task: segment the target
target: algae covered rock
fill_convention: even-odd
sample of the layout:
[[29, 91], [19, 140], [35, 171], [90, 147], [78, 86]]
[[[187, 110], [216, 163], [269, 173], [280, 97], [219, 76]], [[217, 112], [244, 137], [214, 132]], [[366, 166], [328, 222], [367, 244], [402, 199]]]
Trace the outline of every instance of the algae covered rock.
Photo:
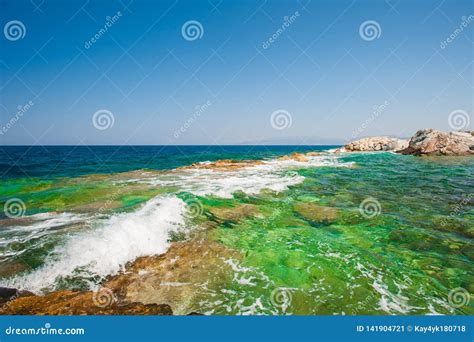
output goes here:
[[340, 214], [340, 209], [332, 207], [325, 206], [319, 205], [315, 203], [299, 203], [294, 206], [294, 210], [305, 219], [312, 222], [326, 224], [334, 222], [339, 218]]

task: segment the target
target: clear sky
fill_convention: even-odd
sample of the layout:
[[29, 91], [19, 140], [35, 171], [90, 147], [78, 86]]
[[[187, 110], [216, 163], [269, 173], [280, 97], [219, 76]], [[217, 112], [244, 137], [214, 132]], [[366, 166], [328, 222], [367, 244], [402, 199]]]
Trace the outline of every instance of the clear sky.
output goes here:
[[473, 129], [473, 109], [474, 6], [471, 0], [443, 1], [400, 0], [396, 1], [317, 1], [249, 1], [245, 0], [153, 1], [0, 0], [0, 15], [3, 34], [0, 38], [0, 144], [225, 144], [258, 143], [293, 144], [342, 143], [357, 137], [376, 135], [411, 136], [417, 129], [430, 127], [451, 131], [449, 114], [462, 109], [465, 129]]

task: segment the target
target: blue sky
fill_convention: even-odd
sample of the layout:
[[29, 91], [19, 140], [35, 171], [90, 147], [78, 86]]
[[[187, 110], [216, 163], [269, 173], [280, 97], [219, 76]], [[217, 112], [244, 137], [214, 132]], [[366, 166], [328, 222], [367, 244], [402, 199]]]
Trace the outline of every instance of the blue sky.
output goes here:
[[[150, 1], [126, 0], [118, 1], [0, 0], [0, 15], [3, 34], [0, 38], [0, 144], [235, 144], [246, 143], [293, 144], [342, 143], [363, 136], [378, 135], [411, 136], [417, 129], [429, 127], [451, 131], [449, 114], [460, 109], [471, 124], [463, 129], [472, 129], [473, 98], [474, 12], [472, 1], [328, 1], [217, 1]], [[198, 36], [183, 36], [182, 27], [189, 21], [199, 22]], [[21, 22], [20, 37], [6, 31], [6, 27], [14, 20]], [[113, 118], [113, 125], [94, 122], [94, 112]], [[367, 21], [375, 30], [375, 37], [359, 31]], [[272, 112], [283, 116], [283, 122], [272, 121]], [[104, 31], [108, 15], [117, 19]], [[18, 106], [28, 107], [18, 115]]]

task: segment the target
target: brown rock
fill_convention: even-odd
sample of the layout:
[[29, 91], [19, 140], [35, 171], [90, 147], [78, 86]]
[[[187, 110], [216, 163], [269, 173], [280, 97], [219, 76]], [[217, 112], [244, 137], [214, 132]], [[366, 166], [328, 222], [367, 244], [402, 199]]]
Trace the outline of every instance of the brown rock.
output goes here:
[[301, 162], [307, 162], [308, 160], [308, 159], [304, 154], [295, 152], [288, 156], [283, 156], [277, 159], [280, 160], [293, 160]]
[[294, 206], [295, 211], [306, 219], [313, 222], [327, 224], [336, 221], [341, 211], [337, 208], [323, 206], [313, 203], [299, 203]]
[[215, 220], [220, 223], [227, 222], [225, 221], [237, 222], [242, 219], [245, 218], [257, 215], [258, 213], [257, 207], [254, 205], [248, 204], [244, 204], [239, 206], [231, 208], [227, 208], [213, 207], [209, 209], [209, 211]]
[[173, 244], [165, 254], [158, 256], [141, 257], [127, 267], [127, 271], [114, 277], [104, 285], [111, 289], [117, 294], [118, 298], [126, 302], [157, 303], [168, 303], [172, 308], [174, 313], [181, 315], [200, 311], [199, 301], [213, 286], [220, 287], [222, 283], [232, 279], [233, 273], [230, 265], [224, 262], [229, 259], [240, 260], [240, 255], [236, 252], [228, 249], [217, 243], [204, 240], [200, 241], [186, 241]]
[[169, 305], [163, 304], [150, 304], [146, 305], [139, 303], [121, 303], [116, 300], [112, 292], [107, 292], [104, 296], [105, 300], [97, 299], [100, 292], [57, 291], [43, 296], [36, 296], [20, 297], [12, 301], [0, 308], [0, 314], [9, 315], [110, 315], [172, 315], [173, 313]]
[[420, 130], [410, 139], [409, 147], [399, 152], [403, 154], [424, 155], [451, 155], [455, 156], [468, 155], [474, 155], [474, 136], [469, 132], [452, 132], [448, 133], [433, 129], [426, 129]]

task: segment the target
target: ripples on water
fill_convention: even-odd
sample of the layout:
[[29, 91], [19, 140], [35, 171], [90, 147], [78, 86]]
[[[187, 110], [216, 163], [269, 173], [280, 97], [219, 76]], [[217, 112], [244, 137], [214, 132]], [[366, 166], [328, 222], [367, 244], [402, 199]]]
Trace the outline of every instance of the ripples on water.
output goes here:
[[[458, 287], [473, 292], [474, 180], [474, 158], [420, 158], [383, 153], [312, 157], [310, 163], [271, 161], [265, 165], [231, 172], [197, 171], [167, 171], [120, 169], [123, 173], [69, 177], [10, 178], [2, 182], [2, 205], [8, 198], [17, 197], [25, 202], [27, 216], [17, 219], [3, 218], [0, 223], [1, 284], [25, 287], [35, 290], [65, 287], [92, 287], [108, 274], [120, 271], [125, 263], [139, 256], [164, 252], [169, 244], [169, 233], [188, 232], [212, 219], [211, 213], [220, 208], [237, 208], [243, 205], [255, 206], [259, 213], [225, 222], [206, 232], [206, 238], [242, 253], [242, 260], [223, 259], [233, 276], [206, 285], [189, 309], [209, 314], [433, 314], [442, 313], [473, 314], [472, 303], [457, 308], [448, 302], [449, 291]], [[199, 205], [197, 216], [188, 217], [185, 209], [191, 202]], [[279, 152], [272, 151], [249, 156], [272, 158]], [[370, 203], [375, 212], [361, 212], [361, 203]], [[229, 157], [214, 151], [216, 159]]]

